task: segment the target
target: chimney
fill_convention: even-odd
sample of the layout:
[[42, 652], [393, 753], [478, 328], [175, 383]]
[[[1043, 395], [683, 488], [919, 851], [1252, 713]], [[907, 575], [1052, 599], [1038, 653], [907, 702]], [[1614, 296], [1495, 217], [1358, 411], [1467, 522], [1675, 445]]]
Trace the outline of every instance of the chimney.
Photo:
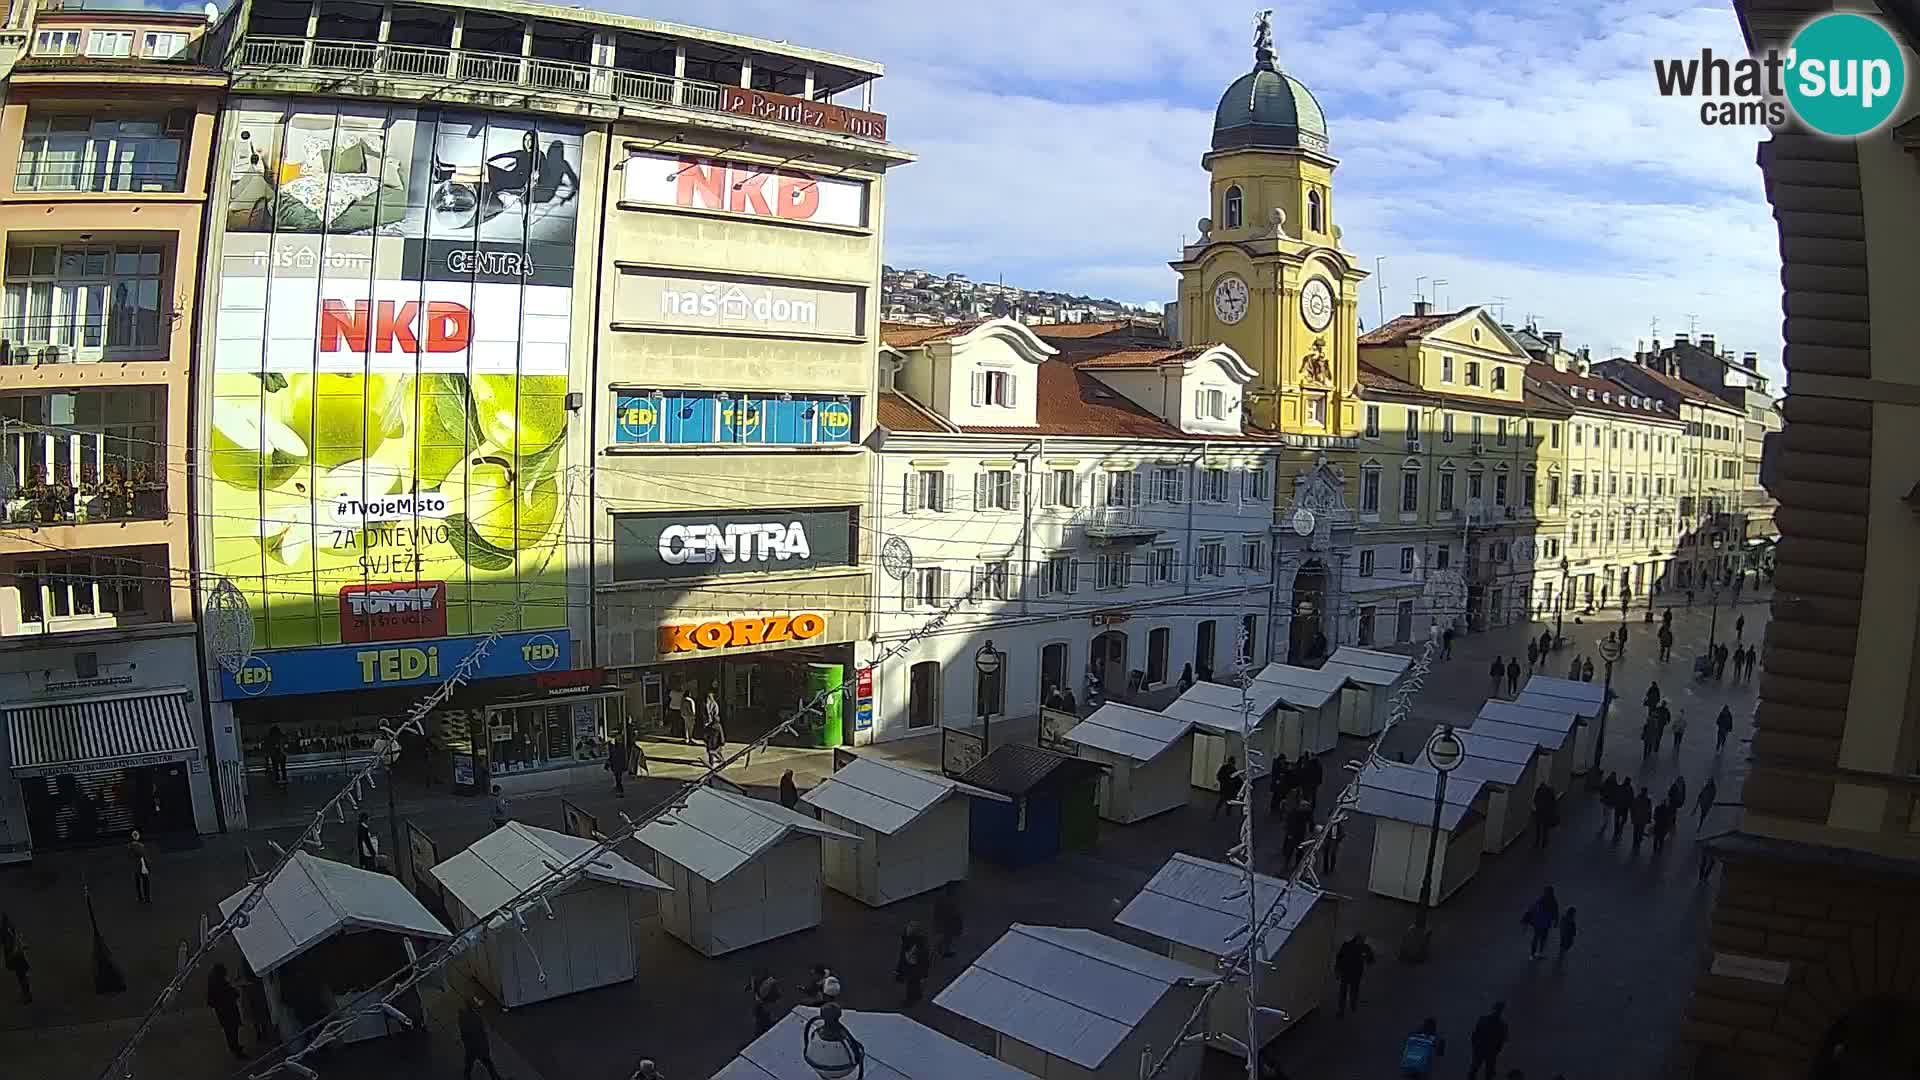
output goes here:
[[1427, 316], [1430, 312], [1431, 305], [1426, 299], [1417, 299], [1414, 303], [1414, 316]]
[[1756, 351], [1748, 351], [1743, 354], [1743, 358], [1747, 366], [1757, 368], [1758, 355]]
[[1704, 351], [1711, 354], [1715, 352], [1715, 339], [1713, 335], [1709, 334], [1702, 334], [1699, 339], [1699, 348]]
[[1541, 335], [1551, 351], [1556, 352], [1561, 351], [1563, 336], [1562, 332], [1555, 331], [1553, 332], [1546, 332]]
[[1683, 347], [1690, 345], [1690, 335], [1683, 333], [1677, 333], [1674, 338], [1674, 343], [1676, 347]]

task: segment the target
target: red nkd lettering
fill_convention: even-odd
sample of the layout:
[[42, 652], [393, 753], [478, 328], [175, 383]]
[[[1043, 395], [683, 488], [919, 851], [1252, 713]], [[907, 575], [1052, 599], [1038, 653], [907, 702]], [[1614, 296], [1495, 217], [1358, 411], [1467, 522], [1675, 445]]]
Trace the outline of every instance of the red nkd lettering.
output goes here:
[[819, 184], [811, 177], [783, 175], [779, 177], [777, 211], [780, 217], [796, 220], [809, 220], [817, 211], [820, 204]]
[[471, 339], [471, 310], [453, 301], [379, 301], [376, 307], [363, 300], [352, 301], [351, 309], [341, 300], [322, 299], [319, 326], [320, 352], [369, 352], [369, 339], [374, 353], [419, 353], [423, 336], [427, 353], [457, 352], [467, 348]]
[[676, 177], [676, 203], [683, 207], [716, 210], [727, 209], [727, 166], [681, 157], [679, 171]]

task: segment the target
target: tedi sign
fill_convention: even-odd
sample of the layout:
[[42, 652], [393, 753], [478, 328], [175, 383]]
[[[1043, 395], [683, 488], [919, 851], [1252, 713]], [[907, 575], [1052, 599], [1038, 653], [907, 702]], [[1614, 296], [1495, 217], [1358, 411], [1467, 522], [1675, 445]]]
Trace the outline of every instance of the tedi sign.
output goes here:
[[614, 572], [615, 580], [636, 581], [847, 566], [854, 562], [854, 509], [843, 507], [827, 509], [742, 511], [718, 513], [672, 512], [616, 515], [613, 520]]

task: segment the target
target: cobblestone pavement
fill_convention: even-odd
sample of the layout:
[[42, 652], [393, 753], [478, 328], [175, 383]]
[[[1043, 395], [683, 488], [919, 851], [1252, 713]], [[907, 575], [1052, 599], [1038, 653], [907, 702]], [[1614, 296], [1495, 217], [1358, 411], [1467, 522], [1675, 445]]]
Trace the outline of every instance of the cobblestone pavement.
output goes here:
[[[1576, 785], [1550, 850], [1536, 854], [1525, 840], [1483, 863], [1479, 875], [1436, 912], [1433, 958], [1407, 967], [1393, 955], [1412, 908], [1365, 891], [1369, 825], [1356, 820], [1329, 886], [1342, 897], [1339, 935], [1366, 932], [1380, 954], [1356, 1015], [1311, 1014], [1273, 1044], [1292, 1076], [1332, 1079], [1390, 1076], [1400, 1040], [1424, 1016], [1433, 1015], [1463, 1056], [1466, 1031], [1493, 1000], [1506, 999], [1514, 1034], [1503, 1063], [1541, 1079], [1563, 1071], [1569, 1080], [1639, 1080], [1656, 1074], [1678, 1027], [1691, 983], [1712, 886], [1699, 884], [1692, 829], [1662, 856], [1634, 858], [1598, 837], [1593, 797]], [[173, 969], [180, 942], [195, 932], [202, 912], [243, 882], [245, 845], [263, 859], [290, 828], [208, 838], [198, 849], [157, 854], [152, 907], [135, 906], [121, 848], [51, 854], [26, 867], [0, 870], [0, 907], [20, 925], [32, 949], [36, 1002], [23, 1007], [7, 985], [0, 993], [0, 1074], [38, 1078], [92, 1077]], [[715, 960], [701, 957], [644, 920], [637, 928], [642, 970], [635, 982], [489, 1016], [502, 1073], [513, 1080], [624, 1080], [638, 1056], [654, 1055], [675, 1080], [706, 1078], [753, 1036], [746, 980], [763, 969], [794, 986], [812, 962], [829, 962], [843, 978], [845, 1002], [860, 1010], [898, 1007], [891, 969], [898, 934], [909, 920], [927, 918], [927, 904], [916, 899], [877, 912], [829, 891], [822, 927]], [[1675, 612], [1676, 657], [1658, 664], [1653, 627], [1633, 615], [1629, 648], [1614, 677], [1623, 704], [1610, 731], [1604, 767], [1629, 773], [1658, 793], [1680, 772], [1692, 791], [1718, 769], [1721, 803], [1736, 802], [1754, 698], [1752, 684], [1694, 682], [1688, 664], [1711, 622], [1705, 604]], [[1194, 805], [1131, 827], [1105, 827], [1094, 851], [1014, 873], [978, 863], [964, 893], [968, 927], [957, 958], [935, 968], [928, 999], [1014, 921], [1086, 926], [1145, 944], [1111, 918], [1173, 850], [1218, 858], [1232, 840], [1233, 823], [1210, 820], [1198, 791]], [[1410, 756], [1435, 722], [1467, 723], [1485, 698], [1488, 662], [1539, 634], [1538, 623], [1463, 637], [1429, 680], [1409, 725], [1395, 734], [1388, 750]], [[427, 1033], [348, 1048], [327, 1062], [321, 1075], [370, 1080], [454, 1075], [460, 1053], [450, 1028], [451, 994], [435, 994]], [[146, 1044], [135, 1077], [181, 1080], [234, 1073], [195, 979]], [[666, 796], [673, 782], [663, 775], [630, 783], [624, 800], [597, 784], [516, 798], [516, 817], [558, 828], [562, 795], [611, 822], [621, 808], [641, 809]], [[1568, 962], [1528, 961], [1518, 916], [1543, 884], [1580, 909], [1580, 938]], [[407, 801], [399, 809], [452, 853], [488, 831], [484, 801], [440, 798]], [[1654, 677], [1689, 721], [1686, 744], [1643, 763], [1637, 741], [1641, 697]], [[83, 887], [90, 885], [107, 942], [127, 976], [128, 992], [105, 997], [94, 994]], [[1545, 667], [1553, 675], [1619, 623], [1616, 614], [1565, 624], [1570, 645]], [[756, 762], [740, 779], [769, 785], [786, 766], [812, 777], [826, 769], [818, 754]], [[922, 1002], [911, 1015], [976, 1046], [989, 1045], [983, 1030]], [[1716, 755], [1711, 721], [1724, 701], [1735, 709], [1735, 739]], [[1749, 643], [1764, 632], [1763, 596], [1742, 603]], [[337, 826], [329, 837], [334, 857], [350, 857], [351, 829]], [[1263, 867], [1274, 864], [1279, 839], [1269, 827], [1258, 846]], [[1233, 1060], [1209, 1059], [1208, 1076], [1234, 1076]], [[1732, 640], [1734, 611], [1721, 605], [1720, 637]], [[930, 748], [908, 746], [890, 753], [923, 758]]]

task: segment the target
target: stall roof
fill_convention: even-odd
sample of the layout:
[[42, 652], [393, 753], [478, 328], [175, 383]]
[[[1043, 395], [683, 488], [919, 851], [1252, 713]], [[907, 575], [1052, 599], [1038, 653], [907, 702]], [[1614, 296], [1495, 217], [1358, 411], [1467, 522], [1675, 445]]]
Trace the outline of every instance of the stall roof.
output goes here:
[[826, 838], [858, 841], [856, 837], [775, 803], [702, 786], [688, 797], [685, 807], [641, 828], [637, 838], [643, 845], [671, 859], [710, 882], [721, 881], [793, 833], [803, 832]]
[[1556, 701], [1548, 703], [1487, 701], [1479, 712], [1481, 718], [1524, 726], [1537, 727], [1561, 733], [1571, 732], [1578, 724], [1578, 718], [1567, 703]]
[[[367, 871], [298, 851], [268, 884], [261, 902], [250, 912], [248, 922], [233, 934], [253, 972], [264, 976], [339, 932], [378, 930], [422, 938], [447, 939], [452, 935], [397, 879], [388, 875]], [[219, 903], [223, 915], [230, 915], [242, 902], [248, 890], [242, 889]]]
[[[1029, 1074], [1004, 1063], [898, 1013], [845, 1010], [842, 1023], [859, 1039], [865, 1050], [865, 1076], [870, 1080], [1034, 1080]], [[797, 1006], [712, 1077], [711, 1080], [818, 1080], [820, 1074], [806, 1063], [803, 1056], [804, 1026], [817, 1015], [817, 1008]]]
[[[1369, 766], [1361, 775], [1357, 811], [1370, 815], [1411, 824], [1431, 825], [1436, 776], [1430, 767], [1385, 762]], [[1442, 830], [1453, 832], [1473, 809], [1472, 804], [1480, 794], [1484, 780], [1469, 776], [1460, 776], [1458, 771], [1449, 777], [1441, 819]]]
[[[1422, 797], [1376, 788], [1361, 788], [1355, 810], [1378, 818], [1422, 826], [1430, 826], [1433, 818], [1433, 802], [1431, 794]], [[1467, 805], [1449, 801], [1442, 806], [1441, 827], [1444, 832], [1451, 833], [1457, 830], [1473, 809]]]
[[961, 782], [1011, 797], [1025, 796], [1059, 779], [1068, 782], [1078, 777], [1101, 774], [1105, 768], [1094, 762], [1019, 743], [1006, 743], [995, 748], [959, 778]]
[[1089, 930], [1015, 924], [935, 998], [934, 1004], [1086, 1069], [1099, 1069], [1173, 986], [1189, 981], [1208, 981], [1209, 973]]
[[[502, 906], [546, 877], [551, 867], [567, 864], [595, 846], [595, 841], [511, 821], [429, 871], [467, 910], [483, 915]], [[593, 881], [632, 888], [671, 891], [670, 886], [614, 852], [606, 852], [585, 867], [581, 876]]]
[[[1434, 770], [1423, 761], [1416, 764], [1406, 764], [1394, 762], [1375, 762], [1360, 773], [1361, 789], [1376, 789], [1425, 798], [1430, 804], [1434, 790]], [[1449, 803], [1469, 804], [1479, 797], [1481, 781], [1466, 779], [1461, 782], [1454, 782], [1459, 770], [1455, 770], [1454, 774], [1450, 775], [1446, 798]]]
[[1265, 665], [1254, 677], [1254, 683], [1278, 687], [1283, 703], [1298, 709], [1321, 708], [1336, 697], [1349, 681], [1348, 676], [1341, 672], [1307, 668], [1280, 663]]
[[1141, 762], [1150, 762], [1171, 749], [1191, 732], [1191, 722], [1167, 714], [1117, 703], [1109, 703], [1102, 706], [1064, 734], [1069, 741]]
[[889, 836], [907, 827], [950, 796], [960, 794], [1003, 802], [1010, 801], [1007, 797], [942, 776], [868, 757], [857, 757], [801, 797], [801, 801]]
[[1488, 738], [1504, 740], [1538, 748], [1550, 752], [1556, 752], [1567, 745], [1568, 733], [1481, 717], [1474, 722], [1470, 731]]
[[1338, 672], [1361, 684], [1375, 687], [1392, 686], [1405, 676], [1412, 666], [1412, 657], [1352, 646], [1343, 646], [1335, 650], [1321, 670]]
[[[1163, 709], [1164, 714], [1186, 721], [1213, 734], [1242, 735], [1245, 725], [1241, 688], [1214, 683], [1200, 682], [1191, 687]], [[1247, 708], [1256, 727], [1276, 708], [1285, 705], [1280, 687], [1250, 681], [1245, 694]]]
[[[1462, 738], [1468, 752], [1459, 765], [1449, 775], [1449, 795], [1455, 785], [1461, 783], [1489, 784], [1510, 787], [1520, 781], [1537, 748], [1496, 739], [1469, 740]], [[1417, 759], [1407, 767], [1419, 770], [1431, 779], [1434, 769], [1422, 759]], [[1499, 756], [1480, 755], [1475, 752], [1477, 747], [1492, 748]], [[1514, 748], [1524, 752], [1515, 760]], [[1464, 737], [1467, 732], [1457, 732]]]
[[[1234, 866], [1176, 852], [1116, 917], [1116, 923], [1219, 957], [1242, 947], [1250, 906], [1245, 895], [1234, 896], [1245, 888], [1242, 872]], [[1285, 906], [1263, 943], [1264, 959], [1271, 961], [1323, 894], [1318, 890], [1303, 884], [1292, 887]], [[1288, 884], [1267, 875], [1256, 875], [1254, 896], [1258, 911], [1269, 913]]]
[[1519, 701], [1524, 704], [1527, 698], [1535, 696], [1567, 702], [1567, 707], [1581, 717], [1589, 719], [1597, 718], [1604, 702], [1605, 690], [1603, 686], [1592, 683], [1536, 674], [1530, 677], [1523, 686]]

